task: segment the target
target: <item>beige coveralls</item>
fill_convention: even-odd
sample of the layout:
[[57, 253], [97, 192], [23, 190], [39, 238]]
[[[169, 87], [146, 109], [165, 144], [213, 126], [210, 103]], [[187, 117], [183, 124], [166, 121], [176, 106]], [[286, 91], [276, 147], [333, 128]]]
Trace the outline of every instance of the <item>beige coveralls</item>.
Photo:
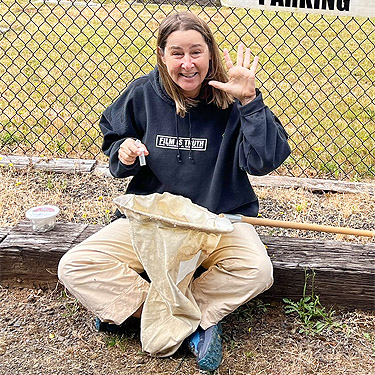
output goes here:
[[[244, 223], [235, 223], [233, 232], [228, 233], [199, 235], [196, 231], [192, 234], [182, 230], [180, 240], [176, 237], [175, 245], [179, 248], [177, 253], [181, 253], [181, 246], [177, 242], [196, 243], [196, 266], [202, 265], [207, 271], [195, 280], [192, 279], [192, 271], [184, 281], [185, 275], [178, 281], [179, 276], [167, 274], [159, 267], [169, 268], [168, 259], [174, 254], [162, 252], [155, 257], [144, 257], [147, 247], [141, 250], [142, 238], [135, 238], [134, 233], [137, 227], [132, 227], [129, 219], [118, 219], [102, 229], [65, 254], [61, 259], [58, 270], [59, 278], [69, 291], [88, 309], [103, 321], [118, 324], [122, 323], [146, 302], [142, 315], [142, 327], [145, 331], [141, 337], [143, 349], [153, 354], [163, 356], [170, 355], [177, 350], [185, 337], [194, 332], [198, 325], [205, 329], [217, 323], [234, 310], [270, 287], [273, 281], [271, 262], [264, 247], [252, 225]], [[164, 227], [155, 229], [155, 224], [151, 223], [151, 238], [164, 231]], [[151, 275], [151, 285], [139, 275], [146, 269]], [[159, 315], [162, 319], [160, 323], [153, 324]], [[160, 342], [156, 342], [159, 336], [164, 336]], [[172, 198], [164, 194], [161, 199]], [[201, 248], [206, 249], [201, 253], [197, 253]], [[178, 319], [173, 320], [173, 315], [177, 315]], [[140, 223], [147, 227], [150, 223]], [[160, 269], [160, 277], [155, 277]], [[170, 326], [177, 323], [179, 327]], [[184, 315], [184, 309], [189, 312]]]

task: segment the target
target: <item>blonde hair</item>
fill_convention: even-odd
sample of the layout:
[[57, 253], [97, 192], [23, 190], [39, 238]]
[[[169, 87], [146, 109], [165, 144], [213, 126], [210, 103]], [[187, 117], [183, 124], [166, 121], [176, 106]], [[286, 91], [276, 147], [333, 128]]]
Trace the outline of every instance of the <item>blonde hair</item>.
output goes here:
[[166, 91], [170, 97], [174, 100], [176, 107], [176, 113], [183, 118], [190, 108], [197, 105], [198, 100], [185, 96], [183, 91], [172, 79], [167, 70], [167, 68], [162, 59], [167, 41], [170, 34], [176, 31], [183, 31], [194, 30], [200, 33], [208, 46], [211, 57], [209, 71], [202, 84], [200, 98], [208, 101], [208, 103], [213, 103], [220, 108], [225, 109], [234, 101], [232, 96], [221, 90], [216, 89], [209, 85], [207, 81], [214, 80], [224, 82], [228, 82], [228, 77], [223, 65], [218, 46], [208, 25], [202, 20], [190, 12], [180, 12], [169, 15], [160, 23], [157, 41], [157, 63], [161, 80]]

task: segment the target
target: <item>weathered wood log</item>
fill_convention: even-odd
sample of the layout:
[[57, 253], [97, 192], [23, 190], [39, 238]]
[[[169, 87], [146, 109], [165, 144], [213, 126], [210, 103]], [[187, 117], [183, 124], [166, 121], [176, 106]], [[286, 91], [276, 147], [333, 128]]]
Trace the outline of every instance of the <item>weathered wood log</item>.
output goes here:
[[367, 193], [371, 195], [375, 195], [375, 183], [357, 182], [344, 181], [313, 178], [307, 178], [284, 176], [267, 175], [265, 176], [248, 176], [253, 186], [273, 187], [282, 188], [302, 188], [313, 191], [337, 192], [340, 193]]
[[38, 233], [31, 230], [30, 222], [23, 221], [11, 229], [0, 244], [0, 284], [8, 286], [35, 287], [56, 285], [57, 279], [57, 266], [59, 261], [63, 254], [71, 248], [99, 230], [103, 226], [99, 225], [93, 225], [70, 223], [57, 223], [55, 227], [52, 231], [44, 233]]
[[[317, 240], [313, 239], [261, 236], [262, 240], [266, 245], [274, 267], [274, 284], [271, 289], [261, 296], [268, 300], [279, 300], [285, 297], [295, 299], [301, 298], [305, 280], [305, 270], [314, 270], [315, 274], [314, 291], [323, 303], [355, 308], [375, 310], [375, 244], [357, 244], [346, 242]], [[53, 231], [42, 233], [32, 232], [29, 222], [24, 221], [9, 230], [3, 230], [3, 239], [0, 244], [0, 283], [5, 286], [40, 287], [46, 286], [55, 287], [57, 280], [57, 266], [60, 258], [66, 251], [100, 229], [102, 225], [89, 225], [69, 223], [57, 223]]]
[[27, 168], [28, 167], [61, 173], [87, 173], [92, 172], [94, 167], [96, 164], [96, 160], [60, 158], [47, 159], [40, 157], [34, 157], [11, 155], [0, 155], [0, 166], [7, 166], [12, 165], [14, 168], [19, 169]]
[[[266, 245], [274, 267], [274, 286], [263, 295], [269, 299], [278, 299], [286, 297], [299, 300], [302, 296], [305, 279], [305, 270], [311, 275], [313, 270], [315, 272], [314, 293], [320, 296], [320, 300], [324, 303], [337, 305], [352, 308], [375, 310], [375, 244], [360, 244], [338, 241], [327, 241], [311, 239], [265, 236], [260, 237]], [[311, 276], [306, 292], [311, 293]]]
[[11, 229], [12, 228], [0, 228], [0, 244], [7, 235]]

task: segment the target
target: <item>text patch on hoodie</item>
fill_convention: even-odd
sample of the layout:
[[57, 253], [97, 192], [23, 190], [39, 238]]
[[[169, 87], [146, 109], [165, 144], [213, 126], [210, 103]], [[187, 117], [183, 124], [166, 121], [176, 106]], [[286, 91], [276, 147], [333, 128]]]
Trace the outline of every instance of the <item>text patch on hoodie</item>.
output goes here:
[[160, 148], [164, 148], [175, 149], [179, 148], [183, 150], [206, 151], [207, 147], [207, 139], [201, 138], [194, 138], [190, 139], [190, 138], [171, 136], [161, 135], [157, 135], [156, 140], [156, 147]]

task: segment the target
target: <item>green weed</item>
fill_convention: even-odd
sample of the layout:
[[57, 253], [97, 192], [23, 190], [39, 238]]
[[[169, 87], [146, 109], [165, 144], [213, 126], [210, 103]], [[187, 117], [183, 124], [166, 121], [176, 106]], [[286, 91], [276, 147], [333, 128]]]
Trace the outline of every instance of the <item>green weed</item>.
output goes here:
[[19, 132], [14, 132], [4, 131], [4, 133], [2, 134], [0, 134], [0, 144], [2, 147], [5, 146], [10, 146], [14, 144], [17, 144], [22, 142], [22, 137], [17, 133]]
[[253, 316], [257, 314], [264, 313], [266, 313], [268, 309], [271, 305], [268, 303], [263, 302], [261, 299], [256, 298], [252, 300], [245, 304], [245, 307], [249, 314], [250, 314]]
[[113, 334], [107, 336], [105, 341], [105, 345], [110, 348], [117, 348], [121, 350], [121, 351], [125, 351], [127, 349], [128, 343], [128, 337], [123, 335]]
[[325, 307], [321, 303], [318, 296], [314, 294], [314, 284], [315, 272], [312, 273], [312, 286], [311, 295], [306, 295], [307, 284], [310, 276], [305, 269], [305, 280], [302, 297], [297, 303], [285, 297], [283, 301], [285, 304], [284, 309], [286, 314], [290, 314], [294, 315], [298, 318], [298, 322], [300, 326], [299, 333], [303, 333], [309, 335], [321, 334], [325, 329], [329, 329], [333, 327], [342, 327], [333, 321], [333, 317], [335, 312], [331, 309], [327, 311]]
[[237, 320], [250, 322], [255, 315], [267, 312], [267, 310], [270, 305], [257, 298], [248, 302], [232, 313], [235, 316], [239, 319]]
[[247, 351], [246, 353], [245, 351], [245, 356], [250, 359], [255, 358], [257, 354], [255, 352], [251, 351]]
[[375, 357], [375, 337], [370, 334], [366, 332], [364, 333], [363, 334], [363, 335], [365, 338], [371, 345], [372, 352], [371, 356], [374, 357]]
[[319, 169], [324, 173], [331, 175], [332, 175], [337, 178], [339, 176], [340, 170], [340, 166], [334, 161], [329, 161], [329, 162], [321, 164]]
[[63, 317], [68, 318], [74, 317], [79, 311], [80, 307], [79, 303], [77, 299], [69, 296], [66, 291], [67, 290], [63, 290], [61, 293], [60, 298], [66, 310], [64, 314], [63, 313]]
[[46, 183], [46, 186], [48, 190], [53, 190], [55, 186], [54, 182], [49, 176]]
[[295, 209], [299, 214], [303, 212], [306, 208], [306, 203], [299, 203], [295, 205]]

